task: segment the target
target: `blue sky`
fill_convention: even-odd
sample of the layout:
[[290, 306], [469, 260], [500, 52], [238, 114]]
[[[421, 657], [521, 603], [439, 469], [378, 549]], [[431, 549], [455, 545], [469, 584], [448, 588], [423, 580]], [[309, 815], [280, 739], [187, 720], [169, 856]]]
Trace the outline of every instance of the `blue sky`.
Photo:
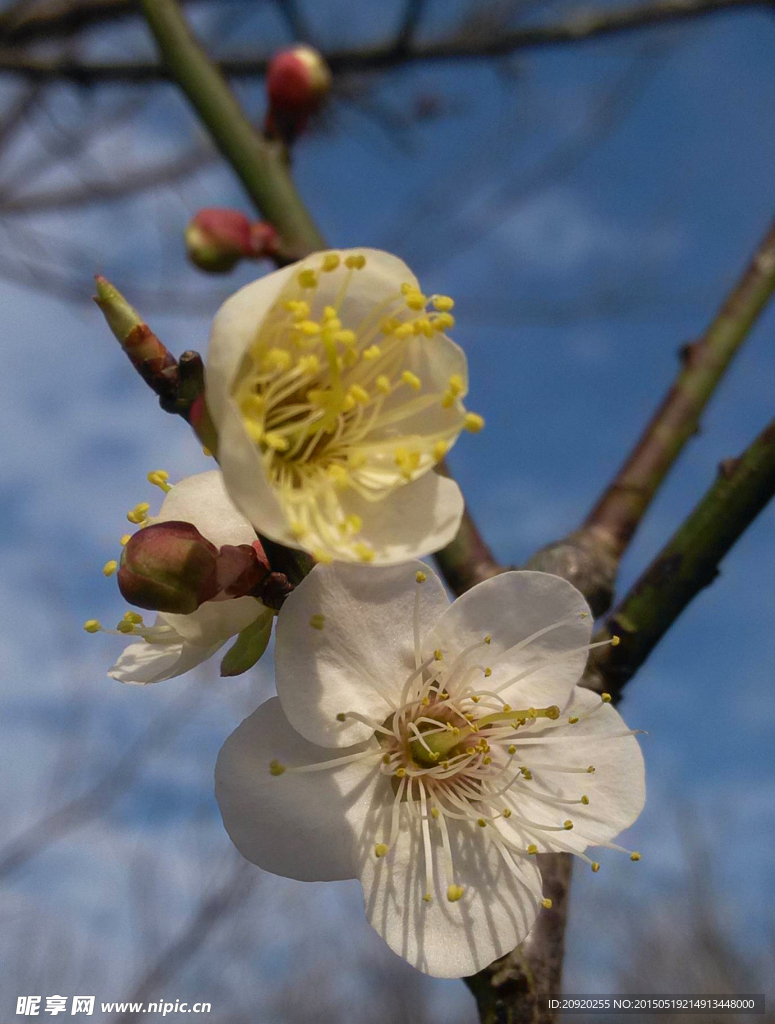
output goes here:
[[[465, 346], [471, 365], [471, 405], [487, 417], [487, 431], [460, 441], [451, 459], [472, 510], [503, 561], [517, 563], [579, 523], [675, 373], [677, 348], [701, 331], [775, 212], [775, 86], [772, 18], [748, 12], [660, 32], [526, 55], [499, 68], [439, 66], [386, 75], [374, 83], [376, 99], [398, 117], [431, 91], [449, 102], [449, 117], [413, 126], [396, 142], [350, 104], [336, 103], [326, 126], [299, 144], [295, 177], [331, 244], [385, 246], [405, 257], [427, 288], [458, 297], [456, 338]], [[161, 413], [112, 342], [88, 299], [92, 271], [104, 271], [132, 297], [132, 284], [202, 290], [207, 283], [183, 265], [180, 232], [196, 206], [245, 202], [225, 171], [215, 168], [155, 207], [103, 207], [88, 216], [40, 217], [39, 231], [77, 240], [94, 258], [81, 266], [84, 302], [66, 304], [2, 282], [5, 335], [0, 414], [5, 441], [0, 489], [0, 613], [3, 617], [0, 769], [7, 782], [0, 806], [9, 836], [88, 783], [173, 700], [191, 708], [178, 734], [140, 763], [133, 784], [99, 822], [57, 844], [17, 875], [4, 912], [21, 934], [26, 916], [38, 914], [113, 965], [83, 979], [115, 986], [103, 998], [123, 998], [134, 974], [121, 960], [132, 941], [130, 858], [148, 855], [156, 864], [171, 926], [183, 919], [211, 866], [231, 857], [209, 789], [217, 747], [245, 713], [271, 691], [270, 665], [226, 685], [212, 675], [141, 690], [123, 688], [104, 677], [119, 643], [79, 631], [85, 617], [119, 618], [124, 606], [99, 569], [116, 551], [126, 509], [151, 495], [144, 473], [162, 465], [176, 479], [207, 466], [185, 425]], [[630, 686], [622, 710], [629, 724], [649, 730], [644, 742], [650, 793], [645, 813], [625, 841], [644, 853], [638, 866], [607, 854], [599, 876], [577, 873], [567, 975], [568, 990], [605, 989], [617, 975], [612, 923], [670, 905], [686, 880], [679, 821], [690, 813], [708, 842], [724, 921], [755, 948], [763, 939], [774, 892], [768, 837], [775, 827], [772, 672], [775, 643], [775, 510], [762, 515], [724, 563], [722, 576], [695, 601]], [[631, 582], [710, 483], [719, 459], [737, 453], [772, 416], [775, 312], [759, 321], [622, 564], [622, 587]], [[304, 928], [277, 908], [292, 899], [307, 927], [354, 954], [363, 942], [386, 970], [394, 958], [371, 941], [353, 887], [273, 883], [261, 926], [268, 973], [294, 956]], [[126, 140], [133, 159], [165, 151], [192, 127], [181, 101], [165, 90]], [[358, 41], [381, 25], [364, 26], [345, 0], [327, 0], [315, 14], [318, 41]], [[205, 345], [209, 315], [156, 314], [152, 323], [173, 351]], [[433, 985], [443, 1020], [467, 1019], [458, 986]], [[108, 52], [144, 45], [124, 29], [96, 40]], [[431, 36], [463, 5], [435, 4], [427, 26]], [[265, 12], [254, 19], [264, 38], [282, 39], [282, 25]], [[223, 286], [225, 294], [256, 273], [242, 267]], [[260, 89], [241, 90], [249, 109], [260, 109]], [[353, 968], [349, 984], [368, 984]], [[56, 992], [73, 973], [50, 981]]]

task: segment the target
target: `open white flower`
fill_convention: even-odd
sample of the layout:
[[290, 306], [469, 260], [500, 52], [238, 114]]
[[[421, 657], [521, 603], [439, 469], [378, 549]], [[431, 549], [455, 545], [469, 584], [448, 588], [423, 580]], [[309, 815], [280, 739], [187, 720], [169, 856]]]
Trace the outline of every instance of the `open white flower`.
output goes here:
[[[84, 625], [88, 632], [104, 632], [139, 638], [141, 642], [129, 644], [107, 674], [124, 683], [144, 685], [158, 682], [183, 674], [214, 655], [228, 640], [256, 622], [270, 626], [272, 613], [253, 597], [239, 597], [234, 599], [207, 601], [190, 614], [158, 613], [152, 626], [146, 626], [140, 613], [130, 610], [115, 630], [104, 630], [97, 620], [90, 620]], [[204, 537], [216, 546], [250, 544], [257, 538], [252, 526], [236, 509], [225, 492], [220, 471], [210, 471], [187, 478], [170, 487], [166, 482], [166, 474], [149, 474], [149, 478], [164, 477], [155, 481], [168, 491], [157, 516], [148, 517], [148, 503], [142, 503], [129, 513], [130, 521], [140, 525], [179, 521], [193, 524]], [[116, 562], [108, 563], [111, 572], [115, 570]]]
[[567, 850], [599, 869], [584, 851], [590, 845], [616, 846], [610, 841], [637, 818], [645, 799], [643, 759], [636, 739], [607, 700], [576, 686], [587, 660], [591, 618], [582, 594], [562, 578], [537, 572], [508, 572], [480, 584], [450, 605], [440, 581], [420, 562], [380, 569], [344, 565], [316, 567], [287, 600], [279, 617], [276, 648], [278, 698], [265, 703], [233, 733], [222, 749], [216, 771], [216, 793], [227, 830], [242, 855], [271, 872], [303, 880], [361, 879], [367, 918], [395, 952], [426, 973], [443, 977], [469, 976], [520, 943], [528, 933], [543, 902], [539, 854]]
[[423, 295], [417, 280], [402, 260], [382, 251], [365, 249], [318, 253], [242, 288], [225, 303], [214, 319], [206, 365], [206, 400], [219, 435], [218, 457], [230, 497], [260, 533], [289, 546], [303, 548], [325, 563], [335, 560], [392, 564], [438, 550], [456, 535], [464, 500], [456, 483], [431, 471], [464, 429], [480, 431], [484, 419], [466, 411], [462, 401], [468, 390], [467, 362], [463, 351], [443, 333], [454, 324], [449, 297]]

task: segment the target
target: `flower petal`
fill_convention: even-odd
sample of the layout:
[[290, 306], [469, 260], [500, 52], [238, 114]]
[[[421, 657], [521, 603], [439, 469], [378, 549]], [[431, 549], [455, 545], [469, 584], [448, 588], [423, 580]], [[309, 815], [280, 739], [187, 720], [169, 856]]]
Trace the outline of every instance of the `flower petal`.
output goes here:
[[283, 876], [308, 881], [354, 878], [353, 841], [373, 799], [375, 781], [384, 781], [370, 764], [355, 763], [328, 770], [297, 774], [287, 771], [277, 777], [270, 774], [269, 765], [274, 758], [289, 766], [316, 763], [341, 754], [313, 746], [296, 733], [287, 720], [276, 697], [263, 704], [231, 734], [220, 751], [215, 772], [215, 792], [227, 832], [242, 855], [264, 869]]
[[144, 641], [127, 645], [107, 675], [125, 684], [143, 685], [160, 682], [187, 672], [212, 656], [222, 645], [223, 641], [208, 646], [204, 646], [183, 642], [157, 644]]
[[[441, 868], [441, 840], [438, 826], [433, 823], [430, 833], [435, 864], [433, 902], [423, 901], [426, 890], [423, 843], [419, 818], [410, 812], [405, 802], [401, 807], [402, 825], [397, 841], [384, 857], [375, 858], [373, 848], [363, 847], [359, 875], [363, 888], [367, 919], [395, 952], [424, 973], [437, 977], [454, 978], [469, 976], [520, 944], [536, 920], [542, 894], [540, 874], [534, 859], [517, 855], [516, 870], [507, 866], [493, 841], [474, 823], [449, 820], [448, 825], [455, 879], [446, 879]], [[461, 900], [451, 903], [447, 899], [447, 884], [452, 882], [465, 888]], [[374, 833], [381, 838], [389, 833], [389, 815], [385, 812]]]
[[364, 523], [359, 538], [376, 552], [372, 565], [392, 565], [438, 551], [452, 540], [458, 531], [464, 510], [464, 499], [456, 482], [431, 470], [421, 477], [400, 487], [379, 503], [369, 503], [352, 493], [343, 496], [342, 505], [345, 514], [358, 514]]
[[158, 515], [152, 518], [152, 522], [181, 521], [192, 523], [206, 539], [218, 547], [227, 544], [231, 545], [250, 544], [256, 539], [254, 530], [245, 517], [239, 513], [227, 494], [221, 472], [214, 470], [186, 478], [175, 484], [165, 497]]
[[249, 345], [255, 340], [260, 324], [293, 274], [295, 267], [291, 265], [269, 274], [243, 287], [228, 299], [220, 308], [213, 321], [205, 366], [205, 390], [208, 409], [216, 426], [220, 427], [225, 405], [237, 370]]
[[[419, 591], [420, 637], [449, 604], [442, 583], [426, 565], [417, 561], [395, 566], [378, 568], [343, 564], [318, 565], [287, 598], [278, 618], [275, 653], [278, 694], [290, 722], [306, 739], [323, 746], [345, 746], [364, 741], [374, 731], [368, 726], [351, 719], [342, 724], [335, 717], [342, 712], [357, 712], [381, 722], [391, 713], [391, 701], [398, 702], [405, 680], [415, 667], [413, 628], [415, 593]], [[312, 628], [313, 616], [324, 616], [323, 629]], [[426, 573], [426, 581], [420, 584], [415, 581], [418, 570]]]
[[190, 614], [184, 615], [165, 613], [159, 615], [160, 624], [169, 624], [183, 638], [193, 644], [208, 645], [215, 644], [219, 646], [229, 638], [248, 626], [265, 611], [264, 606], [256, 599], [249, 596], [219, 601], [208, 601]]
[[[479, 584], [457, 599], [445, 613], [424, 641], [424, 658], [436, 648], [442, 648], [448, 661], [465, 648], [491, 635], [491, 644], [477, 652], [476, 658], [493, 669], [486, 688], [499, 692], [503, 699], [517, 709], [556, 704], [562, 707], [567, 703], [587, 661], [587, 651], [578, 649], [589, 643], [592, 620], [587, 603], [579, 591], [561, 577], [535, 571], [516, 571], [504, 573]], [[511, 649], [535, 633], [559, 623], [518, 651]], [[524, 672], [524, 678], [509, 682]]]
[[[564, 724], [536, 730], [535, 737], [528, 732], [517, 740], [519, 762], [532, 770], [532, 781], [521, 782], [510, 791], [518, 813], [535, 822], [556, 825], [567, 819], [573, 822], [573, 830], [557, 834], [562, 843], [581, 851], [592, 845], [611, 840], [636, 820], [645, 804], [645, 766], [640, 746], [617, 711], [609, 704], [601, 705], [600, 696], [577, 686], [570, 705], [561, 720]], [[550, 765], [560, 767], [595, 767], [594, 773], [574, 774], [539, 770], [533, 765]], [[533, 838], [541, 851], [564, 848], [552, 843], [553, 833], [546, 832], [543, 839]], [[552, 798], [579, 800], [583, 794], [589, 797], [588, 805], [551, 805]], [[593, 714], [573, 725], [567, 724], [567, 716], [581, 716], [593, 710]]]

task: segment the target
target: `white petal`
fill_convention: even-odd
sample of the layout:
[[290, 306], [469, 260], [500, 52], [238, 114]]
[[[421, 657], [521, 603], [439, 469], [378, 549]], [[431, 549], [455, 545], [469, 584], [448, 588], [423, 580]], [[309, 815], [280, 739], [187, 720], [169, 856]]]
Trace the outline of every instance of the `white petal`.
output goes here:
[[245, 430], [242, 418], [235, 403], [229, 398], [224, 404], [222, 417], [219, 427], [219, 462], [232, 500], [236, 506], [250, 521], [258, 532], [276, 541], [298, 547], [298, 542], [291, 533], [288, 518], [267, 475], [263, 459], [255, 444]]
[[110, 677], [127, 684], [143, 685], [159, 682], [185, 673], [209, 658], [222, 646], [222, 642], [209, 646], [204, 646], [182, 642], [178, 643], [160, 644], [143, 642], [128, 645], [108, 673]]
[[[340, 309], [340, 318], [345, 327], [356, 329], [365, 317], [371, 315], [377, 306], [394, 296], [401, 301], [401, 285], [405, 283], [415, 289], [419, 287], [416, 277], [402, 260], [386, 251], [367, 248], [359, 248], [347, 250], [336, 250], [344, 261], [348, 255], [363, 255], [366, 259], [365, 267], [352, 273], [345, 297]], [[319, 316], [325, 304], [330, 304], [335, 297], [344, 278], [345, 270], [341, 269], [331, 274], [320, 274], [312, 315]], [[299, 268], [319, 265], [321, 255], [317, 254], [299, 264]], [[385, 311], [385, 317], [391, 314]]]
[[[376, 568], [343, 564], [318, 565], [287, 598], [278, 618], [275, 653], [278, 695], [293, 727], [310, 741], [325, 746], [345, 746], [364, 741], [373, 730], [357, 721], [337, 722], [337, 713], [352, 711], [383, 721], [391, 712], [390, 700], [398, 703], [405, 680], [415, 667], [413, 623], [415, 593], [419, 591], [420, 637], [427, 630], [449, 603], [441, 582], [427, 566], [417, 561], [397, 566]], [[324, 615], [323, 630], [310, 626], [313, 615]], [[426, 573], [426, 581], [419, 585], [415, 579], [418, 569]]]
[[[563, 578], [531, 570], [504, 573], [479, 584], [457, 599], [423, 642], [426, 653], [441, 647], [447, 661], [466, 647], [491, 636], [491, 644], [481, 649], [469, 663], [474, 665], [477, 660], [492, 668], [492, 675], [487, 681], [487, 688], [496, 691], [515, 708], [541, 707], [556, 704], [562, 707], [567, 703], [587, 661], [587, 652], [579, 649], [589, 642], [592, 620], [587, 603], [579, 591]], [[516, 652], [509, 650], [536, 632], [555, 623], [563, 623]], [[530, 672], [518, 682], [505, 685], [523, 672]], [[568, 658], [563, 655], [575, 650]]]
[[354, 878], [353, 838], [358, 835], [373, 798], [375, 781], [386, 782], [371, 766], [355, 763], [328, 770], [297, 774], [287, 772], [273, 777], [268, 769], [273, 758], [288, 766], [316, 763], [342, 754], [314, 746], [298, 735], [289, 724], [276, 697], [262, 705], [231, 734], [220, 751], [215, 772], [216, 795], [227, 832], [243, 856], [269, 872], [305, 881]]
[[[518, 751], [517, 760], [533, 771], [533, 780], [516, 786], [511, 792], [519, 813], [535, 822], [556, 825], [569, 818], [575, 824], [572, 830], [557, 834], [561, 841], [582, 852], [590, 845], [611, 840], [636, 820], [645, 804], [645, 772], [643, 756], [637, 738], [627, 734], [628, 728], [617, 711], [609, 704], [600, 707], [600, 696], [578, 686], [571, 704], [560, 720], [567, 723], [568, 715], [580, 716], [594, 708], [596, 713], [574, 725], [566, 724], [559, 728], [543, 728], [532, 740], [528, 731], [517, 739]], [[569, 774], [532, 769], [533, 765], [576, 767], [595, 766], [593, 774]], [[583, 794], [589, 797], [589, 805], [553, 806], [542, 795], [578, 800]], [[533, 839], [541, 850], [552, 847], [552, 833], [546, 832], [543, 840]]]
[[229, 600], [206, 602], [192, 613], [185, 615], [165, 613], [159, 615], [160, 624], [170, 624], [178, 634], [190, 643], [204, 645], [221, 644], [253, 622], [265, 610], [263, 605], [253, 597], [242, 597]]
[[344, 495], [342, 505], [346, 514], [358, 514], [364, 523], [359, 538], [375, 550], [373, 565], [391, 565], [436, 552], [450, 542], [458, 532], [464, 509], [464, 500], [459, 487], [454, 481], [431, 470], [418, 479], [404, 485], [378, 503], [369, 503], [351, 493]]
[[216, 546], [250, 544], [256, 539], [255, 532], [246, 518], [238, 512], [225, 490], [222, 474], [217, 469], [183, 479], [174, 485], [163, 501], [159, 514], [151, 520], [155, 523], [175, 520], [192, 523], [204, 537]]
[[261, 323], [298, 265], [292, 265], [269, 274], [243, 287], [228, 299], [220, 308], [213, 321], [205, 366], [205, 390], [208, 409], [218, 428], [224, 413], [224, 406], [236, 373], [246, 349], [255, 339]]
[[[367, 919], [391, 948], [416, 968], [435, 977], [457, 978], [471, 975], [518, 945], [526, 936], [535, 921], [542, 896], [540, 873], [533, 857], [517, 860], [519, 874], [507, 867], [492, 840], [474, 823], [448, 820], [455, 883], [466, 888], [462, 899], [451, 904], [446, 897], [446, 881], [440, 868], [440, 831], [434, 822], [431, 828], [435, 863], [433, 903], [426, 903], [422, 898], [426, 891], [423, 845], [420, 823], [403, 803], [401, 812], [403, 828], [395, 845], [383, 858], [377, 858], [364, 842], [360, 873]], [[376, 836], [379, 842], [389, 833], [389, 815], [384, 811]]]

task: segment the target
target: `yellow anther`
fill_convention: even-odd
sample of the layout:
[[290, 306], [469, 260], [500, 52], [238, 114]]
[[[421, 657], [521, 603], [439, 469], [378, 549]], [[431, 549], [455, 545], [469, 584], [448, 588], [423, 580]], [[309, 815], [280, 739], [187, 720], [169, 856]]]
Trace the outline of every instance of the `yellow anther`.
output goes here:
[[399, 778], [404, 778], [406, 775], [406, 769], [402, 767], [396, 768], [395, 776]]
[[387, 844], [380, 843], [376, 844], [375, 843], [374, 852], [375, 857], [379, 858], [384, 857], [387, 853], [389, 848]]
[[338, 253], [330, 252], [324, 255], [321, 267], [322, 272], [330, 272], [337, 269], [340, 266], [341, 258]]
[[375, 557], [375, 551], [366, 544], [362, 542], [359, 542], [355, 544], [353, 549], [360, 560], [367, 563], [372, 562]]
[[449, 377], [449, 389], [456, 396], [462, 393], [465, 389], [465, 384], [462, 377], [457, 374], [455, 374]]
[[511, 744], [507, 749], [508, 754], [513, 756], [516, 752], [517, 747], [513, 744]]
[[529, 844], [526, 851], [530, 855], [536, 855], [538, 852], [538, 847], [534, 844]]
[[479, 702], [481, 698], [477, 695], [471, 695], [471, 700], [475, 703], [479, 703]]
[[279, 776], [283, 774], [286, 770], [285, 766], [280, 763], [277, 759], [273, 759], [270, 763], [269, 768], [270, 774], [273, 776]]
[[464, 427], [468, 432], [477, 433], [481, 431], [485, 424], [484, 418], [478, 414], [469, 412], [465, 414], [464, 423]]
[[321, 325], [314, 321], [306, 319], [296, 324], [296, 329], [310, 337], [316, 336], [321, 333]]
[[423, 317], [414, 321], [413, 328], [414, 335], [423, 335], [426, 337], [433, 337], [435, 329], [429, 318]]
[[491, 635], [488, 635], [484, 637], [484, 643], [489, 645], [490, 643], [491, 645], [492, 637]]
[[617, 646], [620, 644], [621, 640], [619, 636], [618, 635], [614, 635], [613, 637], [612, 635], [610, 642], [611, 646]]
[[591, 867], [592, 873], [596, 873], [600, 870], [600, 866], [599, 862], [592, 862]]
[[329, 564], [333, 561], [333, 557], [326, 551], [320, 548], [315, 548], [312, 552], [313, 559], [320, 564]]
[[323, 320], [327, 326], [334, 320], [338, 320], [338, 314], [336, 308], [330, 305], [326, 305], [323, 310]]
[[126, 546], [131, 538], [131, 534], [124, 534], [120, 539], [120, 543], [122, 547]]
[[453, 883], [448, 886], [447, 893], [447, 900], [450, 902], [456, 902], [460, 900], [464, 893], [464, 887]]
[[577, 724], [579, 720], [579, 716], [570, 716], [568, 720], [570, 725]]
[[422, 702], [421, 702], [423, 706], [428, 707], [430, 704], [430, 697], [426, 696], [422, 698]]
[[455, 319], [450, 313], [441, 313], [433, 317], [432, 322], [433, 328], [440, 331], [448, 330], [453, 328], [455, 324]]
[[345, 467], [337, 463], [332, 463], [327, 470], [327, 477], [338, 484], [346, 484], [349, 478], [349, 473]]
[[[504, 704], [502, 710], [507, 713], [511, 711], [511, 705], [507, 704]], [[487, 672], [485, 672], [486, 676]]]
[[639, 862], [642, 858], [640, 852], [635, 851], [630, 854], [630, 860], [634, 862]]
[[308, 532], [307, 528], [302, 524], [298, 522], [292, 522], [290, 525], [291, 532], [296, 539], [300, 539], [304, 537]]
[[419, 391], [422, 385], [420, 378], [411, 371], [405, 370], [401, 376], [402, 381], [414, 390]]
[[417, 290], [416, 286], [407, 282], [401, 283], [400, 290], [402, 295], [406, 296], [409, 292]]
[[126, 634], [133, 633], [135, 628], [135, 624], [131, 622], [126, 620], [122, 620], [117, 624], [116, 628], [120, 633]]
[[342, 402], [342, 412], [350, 412], [355, 408], [356, 402], [355, 398], [351, 394], [347, 394], [344, 398]]
[[482, 764], [485, 765], [489, 765], [493, 759], [488, 755], [482, 758]]
[[445, 771], [449, 769], [449, 761], [445, 761], [441, 762], [441, 768]]
[[543, 908], [547, 909], [551, 909], [552, 905], [552, 899], [547, 897], [547, 898], [542, 899], [541, 903]]
[[477, 819], [477, 825], [482, 828], [486, 827], [487, 823], [487, 822], [484, 818], [481, 818]]
[[432, 903], [433, 899], [432, 895], [429, 893], [425, 893], [422, 898], [424, 902], [428, 903]]
[[386, 753], [382, 756], [381, 760], [383, 764], [389, 764], [391, 759], [390, 754]]
[[546, 708], [544, 712], [546, 718], [550, 720], [555, 720], [559, 719], [560, 715], [560, 709], [558, 705], [553, 705]]
[[391, 385], [389, 379], [384, 375], [379, 375], [375, 381], [375, 386], [380, 393], [386, 395], [390, 393], [391, 389]]
[[611, 695], [612, 694], [605, 692], [601, 694], [601, 699], [603, 703], [610, 703], [612, 699]]
[[357, 337], [354, 331], [350, 329], [344, 329], [340, 330], [337, 330], [334, 335], [334, 341], [347, 347], [351, 347], [355, 344]]
[[305, 269], [298, 274], [298, 282], [301, 287], [306, 288], [315, 288], [318, 282], [318, 278], [316, 272], [312, 269]]
[[448, 450], [448, 443], [442, 440], [434, 443], [432, 450], [432, 454], [435, 461], [439, 461], [444, 458]]
[[434, 649], [434, 660], [439, 661], [443, 660], [443, 651], [440, 649]]
[[512, 812], [510, 808], [504, 808], [502, 812], [502, 816], [505, 818], [510, 818], [512, 814]]
[[325, 615], [321, 613], [315, 613], [310, 617], [309, 623], [311, 627], [317, 630], [323, 630], [325, 623]]
[[442, 295], [435, 295], [431, 297], [431, 303], [436, 310], [440, 312], [448, 312], [452, 310], [455, 304], [453, 299], [451, 297]]
[[424, 309], [427, 303], [426, 297], [420, 292], [415, 289], [412, 289], [405, 294], [405, 301], [408, 308], [414, 311], [420, 311]]
[[143, 624], [143, 619], [142, 615], [136, 612], [130, 610], [130, 611], [125, 612], [123, 617], [125, 621], [137, 625]]
[[476, 754], [476, 750], [474, 746], [470, 746], [465, 748], [465, 753], [470, 756], [472, 756]]
[[588, 796], [586, 795], [582, 795], [580, 799], [580, 802], [584, 805], [589, 805], [590, 801]]
[[367, 390], [360, 385], [354, 384], [350, 387], [349, 392], [350, 396], [354, 399], [357, 404], [366, 405], [370, 402], [370, 396]]
[[361, 269], [365, 266], [366, 260], [365, 256], [361, 254], [354, 254], [345, 258], [345, 265], [351, 269]]
[[400, 340], [406, 340], [414, 335], [414, 328], [411, 322], [403, 322], [393, 332], [394, 336]]
[[430, 813], [432, 818], [437, 819], [439, 818], [440, 813], [437, 807], [432, 807]]
[[297, 363], [297, 368], [304, 373], [314, 375], [318, 373], [320, 368], [320, 360], [315, 354], [310, 354], [300, 357]]
[[169, 493], [172, 487], [168, 484], [169, 474], [163, 470], [156, 470], [148, 473], [147, 475], [147, 479], [149, 483], [162, 489], [165, 493]]
[[418, 570], [415, 575], [416, 581], [418, 583], [424, 583], [427, 579], [427, 575], [424, 571]]
[[340, 712], [335, 716], [337, 721], [343, 723], [346, 721], [346, 715], [344, 712]]
[[292, 357], [289, 351], [275, 347], [270, 349], [263, 358], [262, 363], [263, 367], [267, 370], [279, 369], [283, 371], [288, 369], [292, 362]]
[[347, 348], [344, 353], [342, 360], [343, 363], [346, 368], [350, 369], [356, 365], [359, 360], [359, 354], [357, 350], [353, 348]]
[[524, 767], [521, 770], [523, 778], [528, 781], [532, 781], [533, 775], [531, 771], [528, 768]]
[[368, 361], [371, 361], [379, 358], [382, 353], [378, 345], [374, 344], [364, 350], [362, 354], [363, 358]]
[[586, 770], [588, 774], [592, 774], [595, 773], [595, 767], [591, 764]]
[[99, 632], [102, 628], [101, 624], [99, 620], [93, 619], [89, 619], [84, 622], [83, 627], [86, 632], [90, 633], [94, 633]]
[[115, 560], [109, 560], [104, 564], [102, 571], [104, 576], [109, 577], [115, 573], [118, 567], [118, 562]]
[[566, 830], [572, 830], [573, 828], [573, 822], [569, 819], [568, 819], [563, 822], [563, 828]]
[[268, 431], [263, 435], [263, 440], [266, 445], [273, 450], [278, 451], [286, 451], [289, 447], [289, 441], [285, 437], [274, 431]]
[[395, 318], [389, 318], [382, 322], [380, 329], [385, 334], [390, 334], [396, 331], [396, 330], [400, 325], [400, 321]]

